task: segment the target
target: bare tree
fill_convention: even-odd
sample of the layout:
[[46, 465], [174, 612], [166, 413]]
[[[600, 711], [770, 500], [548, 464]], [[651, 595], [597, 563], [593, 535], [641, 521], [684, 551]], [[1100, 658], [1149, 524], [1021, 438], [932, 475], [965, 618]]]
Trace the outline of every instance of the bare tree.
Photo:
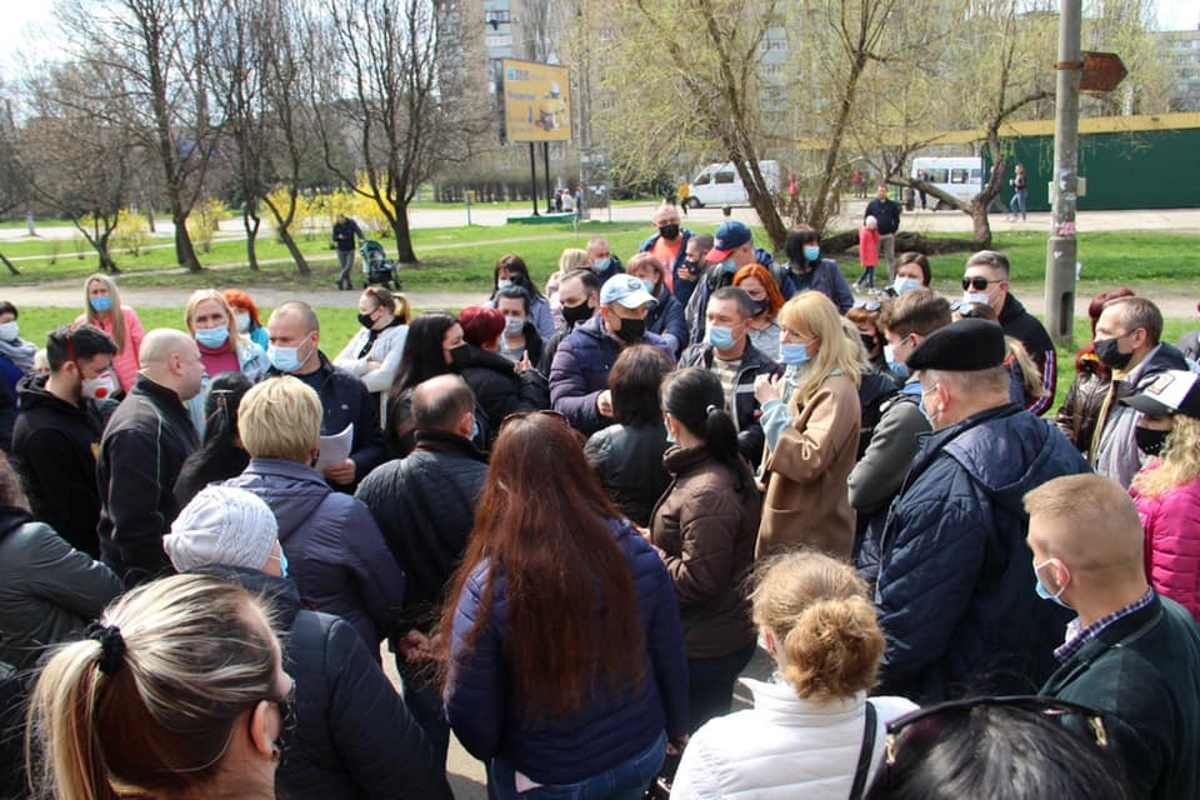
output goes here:
[[[3, 103], [3, 112], [0, 116], [0, 214], [6, 214], [25, 203], [27, 199], [26, 175], [17, 154], [16, 136], [17, 132], [11, 111], [11, 101], [4, 83], [0, 80], [0, 103]], [[19, 275], [20, 271], [15, 266], [4, 254], [0, 252], [0, 260], [11, 275]]]
[[[417, 260], [412, 244], [407, 210], [419, 187], [447, 164], [469, 164], [473, 142], [486, 128], [486, 104], [468, 102], [462, 95], [467, 78], [462, 56], [454, 52], [464, 21], [457, 0], [329, 0], [326, 11], [331, 22], [328, 39], [332, 54], [316, 110], [327, 165], [347, 185], [374, 201], [394, 233], [400, 263], [414, 264]], [[347, 138], [355, 140], [357, 161], [345, 157]]]

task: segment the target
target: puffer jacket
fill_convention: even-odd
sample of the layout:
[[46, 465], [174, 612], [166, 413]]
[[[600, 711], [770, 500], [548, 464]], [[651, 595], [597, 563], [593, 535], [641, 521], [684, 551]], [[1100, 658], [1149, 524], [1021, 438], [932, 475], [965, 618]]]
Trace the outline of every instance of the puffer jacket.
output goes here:
[[465, 438], [441, 431], [422, 430], [415, 433], [415, 449], [407, 457], [390, 461], [376, 469], [361, 483], [355, 496], [366, 504], [407, 578], [407, 593], [401, 626], [428, 632], [433, 627], [448, 583], [461, 558], [474, 523], [475, 508], [487, 475], [487, 457]]
[[[1147, 577], [1156, 590], [1180, 604], [1200, 622], [1200, 478], [1154, 496], [1146, 496], [1133, 487], [1130, 492], [1137, 507], [1145, 534], [1144, 555]], [[1158, 465], [1153, 463], [1145, 469], [1152, 470]]]
[[198, 570], [220, 576], [268, 599], [284, 637], [285, 671], [295, 680], [295, 729], [278, 772], [278, 782], [291, 800], [382, 800], [396, 798], [449, 800], [451, 796], [443, 771], [421, 729], [355, 630], [339, 617], [304, 609], [296, 583], [256, 571], [226, 566], [208, 566]]
[[923, 705], [970, 692], [1021, 693], [1034, 690], [1054, 669], [1053, 649], [1062, 643], [1068, 611], [1037, 597], [1030, 553], [1025, 541], [1029, 522], [1021, 500], [1027, 492], [1056, 477], [1090, 472], [1082, 456], [1050, 422], [1041, 420], [1014, 403], [979, 413], [956, 424], [922, 437], [914, 462], [884, 527], [875, 601], [887, 642], [878, 692], [903, 695]]
[[[566, 416], [573, 427], [588, 435], [611, 423], [597, 410], [596, 401], [599, 394], [607, 389], [608, 374], [623, 348], [605, 329], [599, 314], [586, 321], [578, 325], [560, 343], [554, 356], [549, 378], [550, 397], [553, 408]], [[674, 353], [669, 342], [656, 334], [647, 332], [640, 343], [657, 347], [674, 362]]]
[[109, 602], [125, 590], [117, 575], [104, 564], [73, 548], [45, 524], [34, 521], [24, 509], [0, 506], [0, 660], [22, 669], [32, 668], [49, 646], [78, 637], [87, 624], [99, 615]]
[[663, 336], [673, 343], [673, 355], [676, 356], [688, 342], [688, 331], [682, 304], [663, 283], [658, 288], [656, 296], [657, 303], [651, 307], [646, 316], [646, 330]]
[[486, 418], [489, 442], [493, 441], [505, 417], [516, 412], [549, 408], [549, 391], [545, 380], [541, 374], [532, 369], [520, 374], [515, 371], [513, 363], [499, 354], [489, 352], [468, 343], [469, 359], [459, 372], [474, 394], [477, 405]]
[[1055, 424], [1081, 452], [1087, 454], [1090, 450], [1095, 434], [1097, 422], [1111, 381], [1106, 370], [1101, 370], [1095, 353], [1083, 357], [1078, 361], [1084, 367], [1078, 370], [1064, 402], [1055, 416]]
[[[738, 435], [739, 450], [749, 463], [757, 467], [763, 456], [764, 435], [760, 421], [761, 409], [754, 393], [754, 380], [759, 375], [779, 375], [781, 366], [764, 355], [747, 340], [736, 381], [733, 398], [727, 398]], [[701, 367], [711, 370], [715, 355], [714, 348], [708, 344], [697, 344], [687, 347], [680, 359], [678, 368]]]
[[1091, 462], [1096, 472], [1112, 479], [1127, 489], [1142, 465], [1142, 459], [1135, 440], [1135, 429], [1141, 413], [1119, 402], [1124, 399], [1147, 390], [1161, 372], [1172, 370], [1188, 370], [1188, 365], [1181, 352], [1170, 344], [1162, 343], [1148, 353], [1136, 367], [1127, 372], [1115, 370], [1096, 422], [1096, 432], [1091, 453]]
[[[613, 536], [629, 562], [639, 602], [645, 635], [644, 680], [641, 686], [618, 691], [599, 689], [587, 694], [583, 706], [563, 720], [529, 721], [508, 675], [506, 645], [508, 630], [503, 566], [483, 563], [474, 570], [457, 600], [452, 629], [450, 673], [445, 695], [446, 716], [459, 741], [474, 757], [487, 761], [500, 756], [537, 783], [556, 784], [577, 782], [611, 768], [648, 749], [665, 730], [673, 741], [688, 732], [687, 668], [676, 601], [666, 569], [649, 544], [624, 521], [608, 520]], [[475, 625], [490, 569], [501, 569], [493, 583], [493, 596], [489, 618], [482, 622], [474, 647], [466, 648], [466, 637]]]
[[[793, 685], [781, 680], [769, 683], [742, 677], [741, 681], [754, 695], [754, 708], [712, 719], [691, 737], [673, 783], [671, 796], [683, 800], [793, 800], [843, 800], [849, 796], [862, 749], [866, 715], [866, 693], [823, 701], [799, 698]], [[901, 697], [875, 697], [870, 700], [876, 711], [876, 726], [870, 773], [877, 771], [886, 753], [886, 723], [916, 708], [913, 703]]]
[[584, 450], [587, 460], [614, 504], [635, 524], [644, 527], [649, 526], [653, 508], [671, 481], [662, 460], [668, 446], [664, 425], [657, 422], [641, 426], [614, 424], [600, 430], [588, 439]]
[[221, 484], [247, 490], [261, 497], [274, 512], [279, 526], [278, 538], [288, 558], [290, 576], [295, 580], [305, 601], [320, 611], [340, 616], [355, 628], [377, 659], [380, 640], [395, 631], [395, 619], [403, 604], [406, 578], [387, 546], [367, 507], [359, 499], [334, 491], [313, 468], [286, 460], [253, 458], [243, 474]]
[[675, 591], [684, 628], [687, 654], [690, 659], [711, 659], [729, 655], [756, 641], [748, 597], [742, 587], [754, 561], [754, 551], [762, 505], [761, 497], [748, 472], [744, 477], [746, 485], [740, 494], [735, 487], [738, 477], [725, 465], [713, 458], [706, 446], [692, 448], [675, 447], [668, 451], [663, 462], [674, 479], [653, 510], [650, 540], [668, 568]]

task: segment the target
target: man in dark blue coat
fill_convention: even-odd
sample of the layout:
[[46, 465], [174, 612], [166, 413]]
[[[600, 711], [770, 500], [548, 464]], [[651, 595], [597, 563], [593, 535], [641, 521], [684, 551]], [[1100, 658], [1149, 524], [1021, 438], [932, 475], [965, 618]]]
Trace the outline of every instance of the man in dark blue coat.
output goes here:
[[968, 319], [935, 331], [908, 357], [908, 369], [920, 372], [923, 405], [934, 431], [922, 438], [914, 462], [884, 526], [875, 601], [887, 640], [879, 692], [906, 696], [922, 705], [969, 693], [1027, 693], [1035, 690], [1054, 668], [1052, 649], [1061, 642], [1067, 616], [1061, 608], [1038, 600], [1025, 539], [1028, 519], [1021, 502], [1024, 494], [1054, 477], [1090, 471], [1080, 454], [1056, 428], [1010, 402], [1003, 331], [995, 323]]
[[1103, 711], [1110, 746], [1123, 768], [1136, 797], [1154, 800], [1200, 797], [1200, 765], [1195, 757], [1200, 747], [1200, 631], [1190, 613], [1176, 602], [1155, 592], [1147, 583], [1143, 550], [1145, 537], [1138, 511], [1128, 494], [1117, 482], [1098, 475], [1064, 477], [1047, 483], [1025, 496], [1025, 507], [1030, 517], [1028, 540], [1039, 594], [1078, 613], [1067, 629], [1067, 641], [1054, 651], [1059, 665], [1040, 693]]

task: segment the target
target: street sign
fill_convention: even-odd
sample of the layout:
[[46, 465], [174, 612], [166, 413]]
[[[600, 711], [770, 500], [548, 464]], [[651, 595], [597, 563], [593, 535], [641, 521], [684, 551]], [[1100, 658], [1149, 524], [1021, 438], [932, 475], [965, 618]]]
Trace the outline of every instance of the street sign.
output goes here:
[[1127, 71], [1119, 56], [1115, 53], [1093, 52], [1084, 52], [1084, 65], [1081, 77], [1080, 91], [1100, 94], [1112, 92], [1127, 75]]

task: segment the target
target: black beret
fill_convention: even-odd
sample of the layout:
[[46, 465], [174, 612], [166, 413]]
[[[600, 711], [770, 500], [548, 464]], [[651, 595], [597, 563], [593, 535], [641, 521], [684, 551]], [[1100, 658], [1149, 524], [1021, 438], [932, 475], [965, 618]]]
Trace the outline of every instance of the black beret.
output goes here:
[[967, 318], [939, 329], [930, 334], [905, 362], [909, 370], [977, 371], [1002, 366], [1007, 353], [1007, 349], [1002, 328], [994, 322]]

